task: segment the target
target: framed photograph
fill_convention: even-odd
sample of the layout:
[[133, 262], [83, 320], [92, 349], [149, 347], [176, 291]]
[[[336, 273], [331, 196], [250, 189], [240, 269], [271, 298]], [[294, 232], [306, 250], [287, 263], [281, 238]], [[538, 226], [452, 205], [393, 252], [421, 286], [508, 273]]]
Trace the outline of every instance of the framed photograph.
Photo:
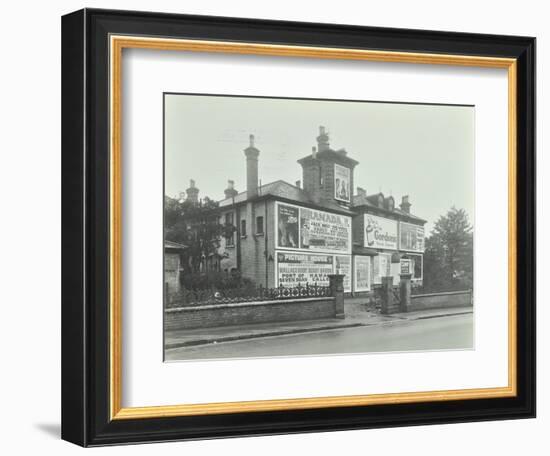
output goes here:
[[85, 446], [535, 417], [535, 38], [87, 9], [62, 17], [62, 176], [63, 180], [62, 389], [62, 438]]

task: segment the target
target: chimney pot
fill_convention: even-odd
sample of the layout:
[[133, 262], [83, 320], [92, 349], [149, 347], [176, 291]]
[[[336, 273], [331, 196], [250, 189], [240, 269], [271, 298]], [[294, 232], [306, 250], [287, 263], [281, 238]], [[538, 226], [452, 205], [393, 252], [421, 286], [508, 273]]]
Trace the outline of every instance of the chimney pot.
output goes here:
[[409, 195], [406, 195], [402, 197], [402, 203], [401, 201], [400, 207], [404, 212], [409, 213], [410, 213], [410, 210], [411, 204], [409, 201]]
[[187, 198], [190, 202], [196, 203], [200, 202], [198, 200], [199, 189], [195, 187], [197, 186], [195, 184], [195, 180], [191, 179], [190, 180], [190, 185], [188, 189], [186, 190]]
[[250, 142], [249, 146], [244, 151], [246, 158], [247, 182], [247, 199], [258, 197], [258, 161], [259, 151], [254, 145], [254, 135], [251, 134], [249, 137]]
[[238, 193], [238, 192], [234, 187], [234, 181], [232, 180], [228, 180], [228, 185], [227, 189], [224, 190], [225, 198], [227, 199], [235, 197]]
[[329, 136], [324, 126], [320, 126], [319, 129], [319, 136], [317, 137], [318, 147], [318, 151], [321, 152], [329, 149]]

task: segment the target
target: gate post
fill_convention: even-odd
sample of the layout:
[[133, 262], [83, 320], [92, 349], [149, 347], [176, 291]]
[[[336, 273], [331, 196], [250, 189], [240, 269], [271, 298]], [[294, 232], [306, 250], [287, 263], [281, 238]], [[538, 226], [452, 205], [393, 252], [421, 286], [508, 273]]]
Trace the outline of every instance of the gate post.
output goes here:
[[400, 299], [399, 308], [401, 312], [408, 312], [410, 306], [411, 300], [411, 282], [412, 274], [400, 274]]
[[393, 276], [388, 276], [386, 277], [381, 277], [381, 298], [382, 296], [381, 305], [381, 314], [389, 314], [393, 312]]
[[329, 274], [328, 276], [331, 289], [331, 293], [335, 300], [335, 317], [343, 319], [345, 318], [344, 303], [344, 288], [343, 284], [344, 274]]

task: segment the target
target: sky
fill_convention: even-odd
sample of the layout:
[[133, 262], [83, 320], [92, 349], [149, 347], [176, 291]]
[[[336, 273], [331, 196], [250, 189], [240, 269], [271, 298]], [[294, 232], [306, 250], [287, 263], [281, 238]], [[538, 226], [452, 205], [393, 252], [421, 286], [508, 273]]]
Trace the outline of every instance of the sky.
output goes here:
[[393, 195], [398, 206], [403, 195], [409, 195], [412, 213], [428, 221], [426, 228], [430, 232], [436, 220], [453, 206], [465, 209], [473, 225], [474, 211], [474, 124], [475, 108], [471, 106], [434, 105], [316, 100], [309, 100], [201, 95], [166, 94], [165, 101], [165, 194], [173, 197], [188, 188], [190, 179], [194, 179], [200, 191], [199, 196], [218, 200], [223, 199], [228, 179], [234, 180], [237, 191], [246, 191], [246, 167], [244, 149], [248, 146], [250, 133], [255, 136], [255, 145], [259, 150], [259, 178], [263, 184], [281, 179], [293, 184], [302, 178], [302, 170], [297, 160], [310, 154], [319, 133], [319, 126], [325, 126], [330, 135], [330, 147], [336, 149], [345, 148], [349, 157], [358, 161], [354, 174], [354, 185], [367, 189], [367, 194], [383, 192], [385, 196]]

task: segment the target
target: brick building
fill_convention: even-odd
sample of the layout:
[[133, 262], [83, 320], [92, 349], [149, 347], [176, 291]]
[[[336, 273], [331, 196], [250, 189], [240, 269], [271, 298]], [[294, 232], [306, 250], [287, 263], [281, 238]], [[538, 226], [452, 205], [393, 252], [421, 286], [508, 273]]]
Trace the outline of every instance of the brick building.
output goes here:
[[[220, 222], [233, 224], [237, 229], [230, 238], [222, 239], [219, 251], [224, 257], [220, 264], [221, 270], [239, 269], [243, 276], [267, 287], [283, 286], [290, 287], [307, 283], [328, 284], [327, 274], [340, 273], [345, 275], [344, 284], [346, 292], [362, 293], [371, 291], [373, 287], [381, 283], [381, 276], [393, 276], [396, 284], [401, 268], [410, 270], [413, 275], [413, 284], [420, 284], [422, 280], [425, 221], [410, 212], [411, 204], [405, 195], [397, 208], [393, 196], [386, 197], [381, 193], [368, 195], [363, 188], [357, 186], [357, 194], [353, 195], [355, 169], [360, 163], [349, 157], [345, 149], [333, 150], [329, 143], [329, 136], [324, 127], [320, 127], [317, 143], [312, 152], [298, 161], [302, 168], [302, 180], [293, 185], [281, 180], [262, 185], [257, 181], [260, 152], [254, 145], [254, 137], [250, 135], [250, 144], [245, 150], [247, 176], [246, 191], [238, 192], [231, 180], [219, 205]], [[196, 193], [187, 197], [197, 198]]]

